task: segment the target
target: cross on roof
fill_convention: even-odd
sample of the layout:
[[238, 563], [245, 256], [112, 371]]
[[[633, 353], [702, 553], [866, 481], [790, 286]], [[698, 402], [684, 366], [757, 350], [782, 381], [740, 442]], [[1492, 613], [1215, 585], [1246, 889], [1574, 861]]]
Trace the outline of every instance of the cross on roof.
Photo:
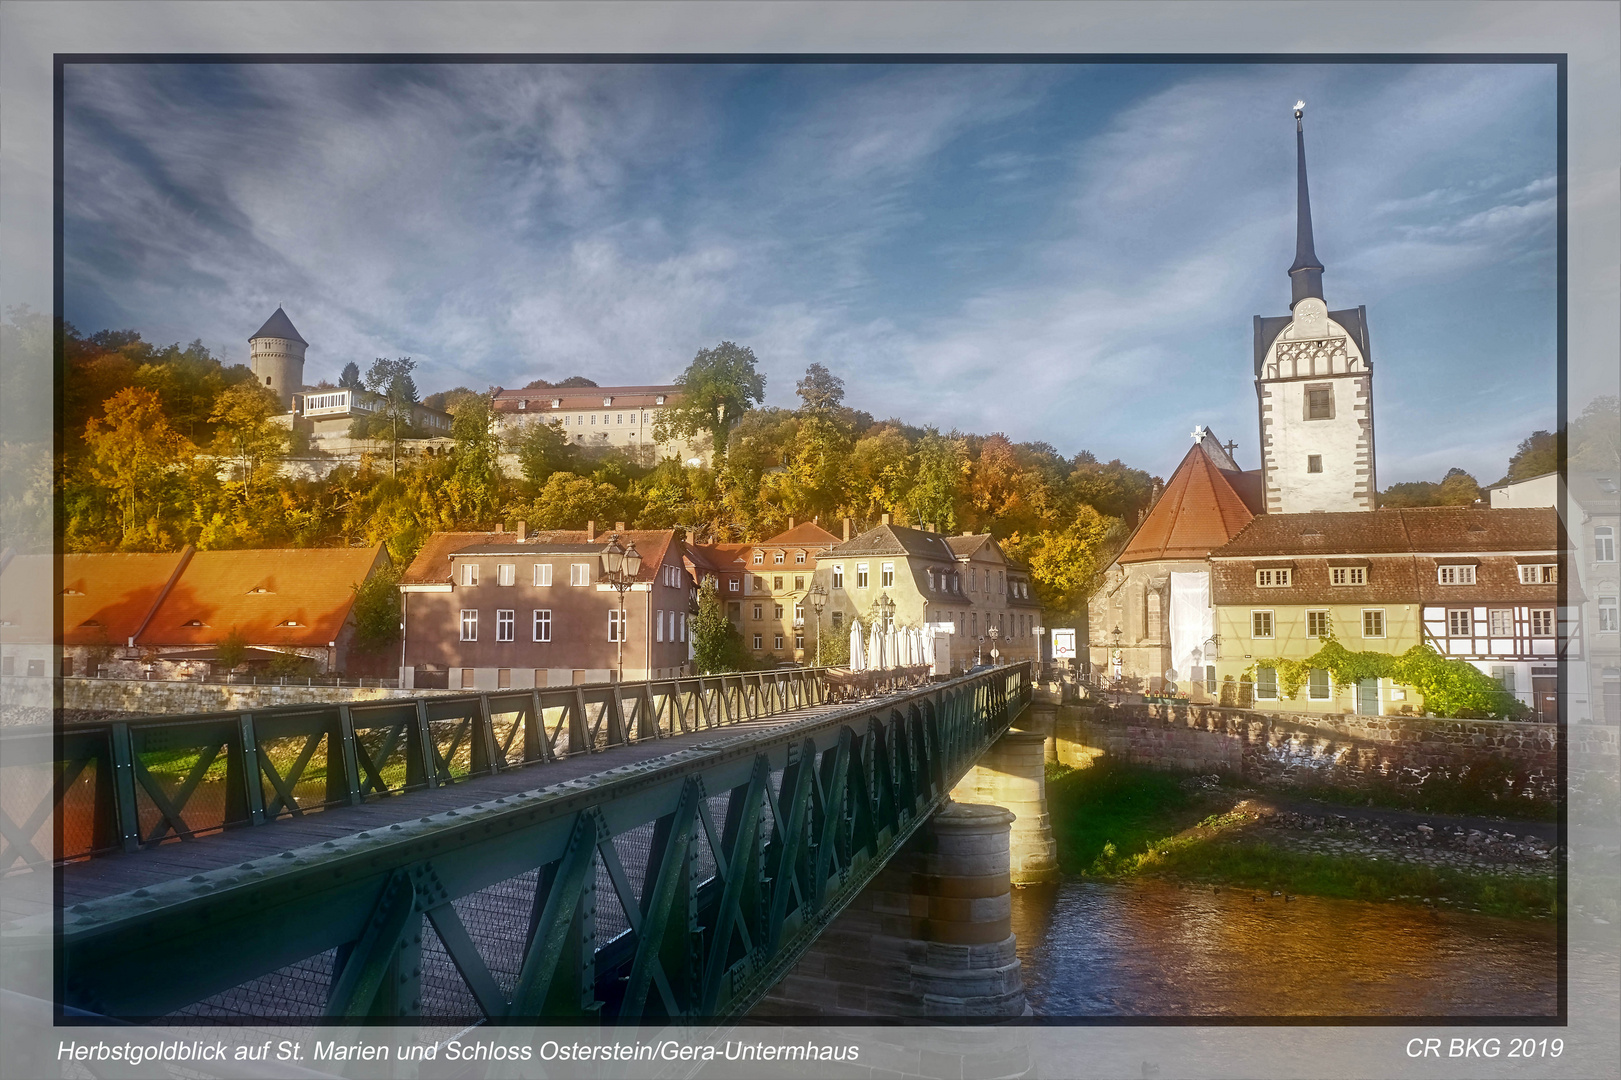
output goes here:
[[1195, 427], [1191, 433], [1192, 440], [1197, 443], [1202, 441], [1206, 434], [1206, 430], [1204, 426], [1200, 425]]

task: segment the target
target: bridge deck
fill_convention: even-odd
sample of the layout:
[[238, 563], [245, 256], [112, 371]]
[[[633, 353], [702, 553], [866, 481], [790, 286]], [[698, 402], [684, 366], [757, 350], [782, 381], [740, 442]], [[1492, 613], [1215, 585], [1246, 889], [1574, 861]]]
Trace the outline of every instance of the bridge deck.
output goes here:
[[368, 801], [356, 806], [338, 806], [253, 827], [241, 827], [161, 844], [131, 853], [111, 853], [61, 866], [61, 902], [64, 907], [225, 867], [323, 841], [463, 807], [505, 795], [540, 789], [713, 742], [764, 731], [850, 708], [849, 703], [811, 706], [767, 717], [613, 747], [596, 753], [570, 755], [554, 762], [504, 770], [492, 775], [471, 776], [457, 783]]

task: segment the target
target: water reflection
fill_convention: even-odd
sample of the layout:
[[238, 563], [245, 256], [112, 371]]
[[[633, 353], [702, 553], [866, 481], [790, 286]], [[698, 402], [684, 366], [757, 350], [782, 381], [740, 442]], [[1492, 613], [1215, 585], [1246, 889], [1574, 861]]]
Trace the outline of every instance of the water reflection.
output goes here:
[[1116, 884], [1069, 878], [1054, 886], [1014, 889], [1013, 916], [1028, 999], [1036, 1014], [1044, 1016], [1455, 1016], [1459, 1015], [1546, 1016], [1557, 1012], [1556, 938], [1553, 926], [1397, 905], [1303, 897], [1290, 902], [1271, 897], [1256, 902], [1253, 892], [1151, 882]]

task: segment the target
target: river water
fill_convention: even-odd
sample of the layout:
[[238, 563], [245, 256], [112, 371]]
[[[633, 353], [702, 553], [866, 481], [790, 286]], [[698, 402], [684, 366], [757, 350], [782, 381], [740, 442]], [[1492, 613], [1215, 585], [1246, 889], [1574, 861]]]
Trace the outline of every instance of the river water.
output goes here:
[[1433, 912], [1420, 906], [1307, 897], [1254, 899], [1254, 891], [1147, 881], [1122, 884], [1067, 878], [1056, 885], [1013, 889], [1013, 919], [1028, 1001], [1037, 1016], [1081, 1017], [1460, 1016], [1543, 1016], [1557, 1013], [1556, 935], [1554, 925], [1466, 914]]

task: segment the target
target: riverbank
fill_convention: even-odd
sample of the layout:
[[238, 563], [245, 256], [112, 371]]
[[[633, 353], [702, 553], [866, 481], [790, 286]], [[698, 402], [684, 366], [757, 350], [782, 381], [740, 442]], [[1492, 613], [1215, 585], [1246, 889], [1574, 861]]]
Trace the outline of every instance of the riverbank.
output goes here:
[[1249, 890], [1258, 899], [1289, 901], [1292, 895], [1401, 903], [1520, 919], [1551, 920], [1557, 912], [1557, 837], [1551, 824], [1328, 804], [1233, 786], [1214, 777], [1179, 774], [1104, 759], [1085, 769], [1049, 766], [1048, 798], [1062, 871], [1096, 879], [1161, 878], [1219, 889]]

